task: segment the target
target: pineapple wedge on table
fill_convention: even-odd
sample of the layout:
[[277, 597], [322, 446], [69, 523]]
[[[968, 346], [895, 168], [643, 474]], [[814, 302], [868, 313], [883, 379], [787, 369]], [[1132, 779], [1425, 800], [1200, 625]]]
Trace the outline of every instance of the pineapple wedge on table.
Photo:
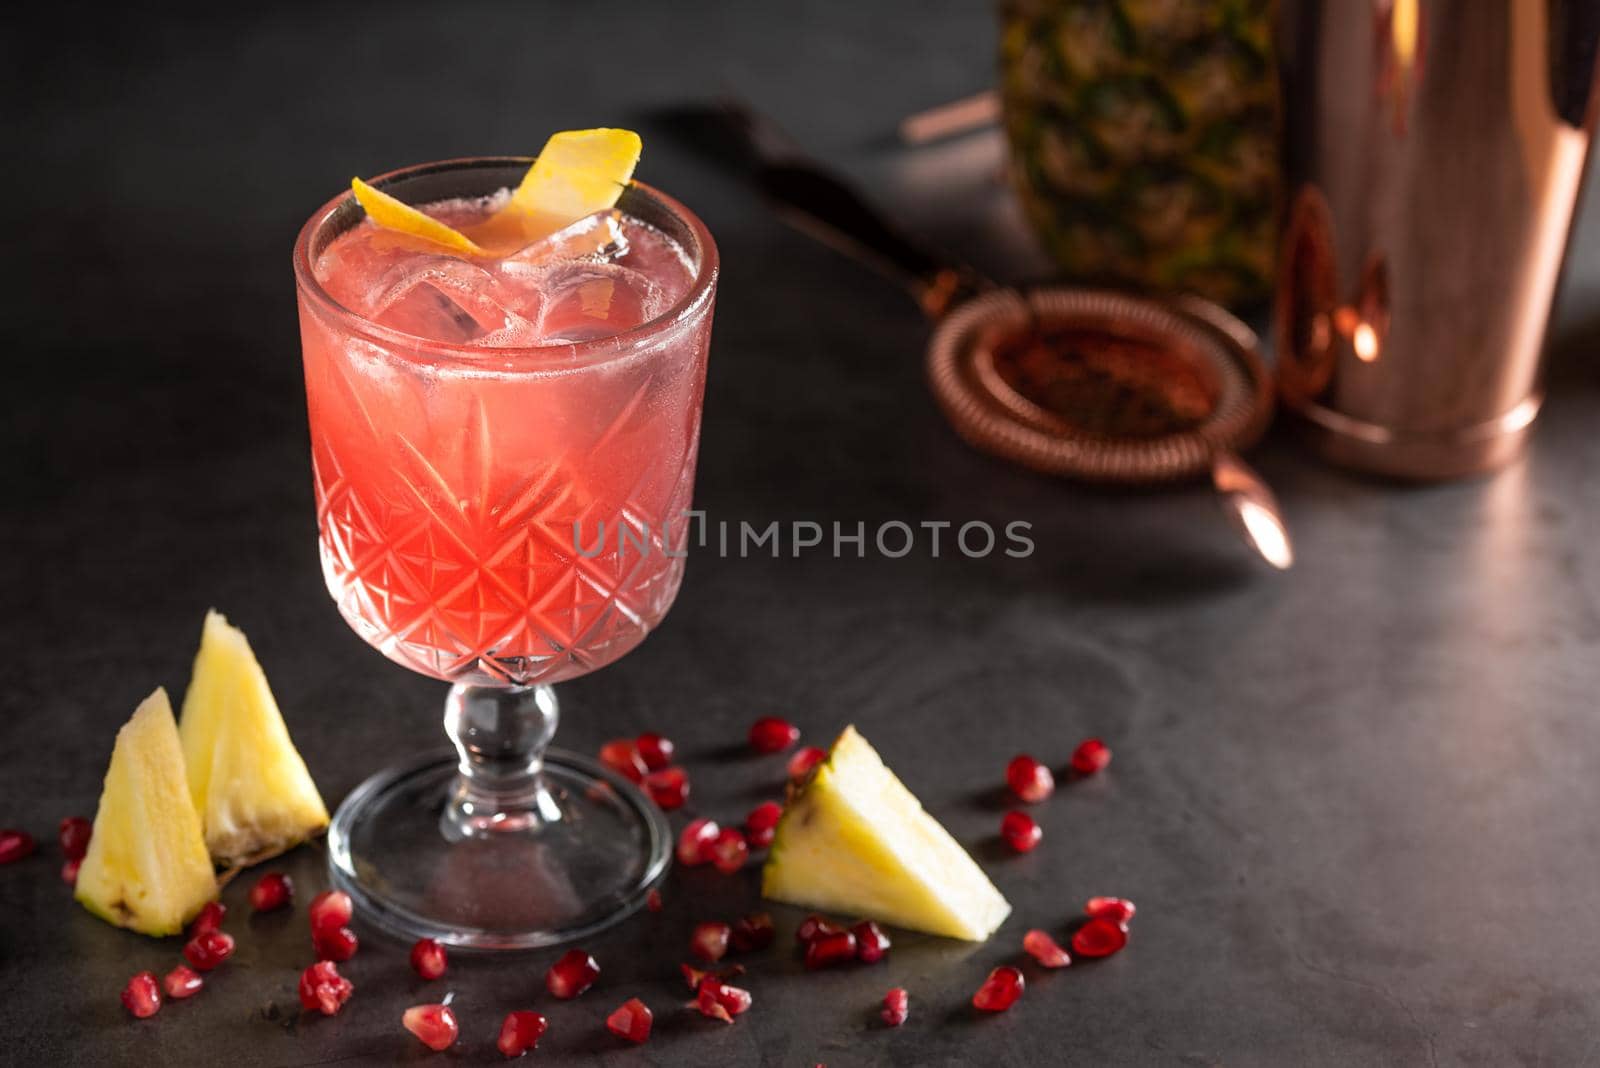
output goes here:
[[763, 895], [773, 900], [853, 916], [864, 916], [906, 928], [969, 941], [985, 941], [1011, 913], [1010, 905], [961, 846], [928, 814], [854, 727], [847, 727], [833, 744], [829, 754], [790, 801], [779, 824], [763, 874]]
[[81, 864], [75, 888], [75, 899], [107, 922], [153, 936], [176, 935], [217, 893], [217, 883], [198, 817], [192, 803], [178, 733], [166, 692], [159, 688], [143, 702], [118, 733], [87, 852]]

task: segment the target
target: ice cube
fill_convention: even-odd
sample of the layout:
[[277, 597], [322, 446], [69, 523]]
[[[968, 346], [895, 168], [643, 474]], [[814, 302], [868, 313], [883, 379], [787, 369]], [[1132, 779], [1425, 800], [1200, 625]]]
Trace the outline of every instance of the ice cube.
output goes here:
[[385, 325], [422, 338], [453, 343], [466, 343], [530, 322], [520, 313], [527, 308], [492, 272], [463, 260], [442, 256], [412, 261], [386, 273], [371, 304], [374, 320]]
[[503, 259], [500, 264], [501, 269], [508, 277], [519, 278], [550, 264], [564, 261], [609, 262], [628, 253], [629, 243], [623, 229], [621, 213], [614, 209], [589, 215]]
[[669, 303], [661, 288], [643, 273], [616, 264], [600, 262], [565, 262], [547, 265], [538, 283], [544, 298], [538, 329], [548, 344], [574, 343], [617, 334], [641, 325], [663, 312]]

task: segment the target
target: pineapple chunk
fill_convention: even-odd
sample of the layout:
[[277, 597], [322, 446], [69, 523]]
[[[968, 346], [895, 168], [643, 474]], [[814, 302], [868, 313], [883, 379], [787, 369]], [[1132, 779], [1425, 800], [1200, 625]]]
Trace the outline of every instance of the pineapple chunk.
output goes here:
[[185, 696], [179, 730], [194, 806], [201, 816], [206, 844], [219, 866], [241, 867], [278, 855], [326, 829], [330, 817], [301, 756], [295, 748], [267, 682], [244, 634], [213, 609], [207, 614], [190, 684]]
[[94, 824], [90, 845], [77, 877], [75, 896], [88, 910], [109, 922], [152, 936], [176, 935], [217, 893], [217, 881], [190, 795], [178, 734], [166, 692], [159, 688], [140, 705], [118, 733]]
[[848, 726], [834, 743], [829, 756], [787, 806], [763, 871], [763, 895], [773, 900], [845, 914], [870, 917], [907, 928], [970, 941], [985, 941], [1011, 912], [1009, 904], [960, 845], [933, 819], [854, 728]]

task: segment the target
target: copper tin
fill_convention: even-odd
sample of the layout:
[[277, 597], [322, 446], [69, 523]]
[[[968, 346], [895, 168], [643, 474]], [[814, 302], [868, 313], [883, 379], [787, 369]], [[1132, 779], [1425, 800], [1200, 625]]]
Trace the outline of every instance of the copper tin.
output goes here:
[[960, 435], [975, 447], [1043, 472], [1102, 483], [1151, 484], [1208, 473], [1219, 454], [1239, 451], [1256, 442], [1270, 420], [1273, 394], [1252, 331], [1218, 306], [1193, 298], [1165, 302], [1108, 291], [1047, 287], [1028, 292], [993, 290], [964, 303], [939, 323], [927, 353], [928, 376], [935, 398]]

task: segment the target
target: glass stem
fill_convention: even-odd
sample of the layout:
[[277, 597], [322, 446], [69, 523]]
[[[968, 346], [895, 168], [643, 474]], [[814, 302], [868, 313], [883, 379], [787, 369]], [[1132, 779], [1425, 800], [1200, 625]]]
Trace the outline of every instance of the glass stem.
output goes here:
[[557, 698], [549, 685], [514, 687], [455, 684], [450, 691], [445, 708], [445, 730], [459, 754], [459, 774], [441, 817], [441, 830], [447, 839], [488, 838], [501, 833], [526, 833], [560, 819], [560, 810], [542, 781], [543, 755], [557, 728], [559, 717]]

